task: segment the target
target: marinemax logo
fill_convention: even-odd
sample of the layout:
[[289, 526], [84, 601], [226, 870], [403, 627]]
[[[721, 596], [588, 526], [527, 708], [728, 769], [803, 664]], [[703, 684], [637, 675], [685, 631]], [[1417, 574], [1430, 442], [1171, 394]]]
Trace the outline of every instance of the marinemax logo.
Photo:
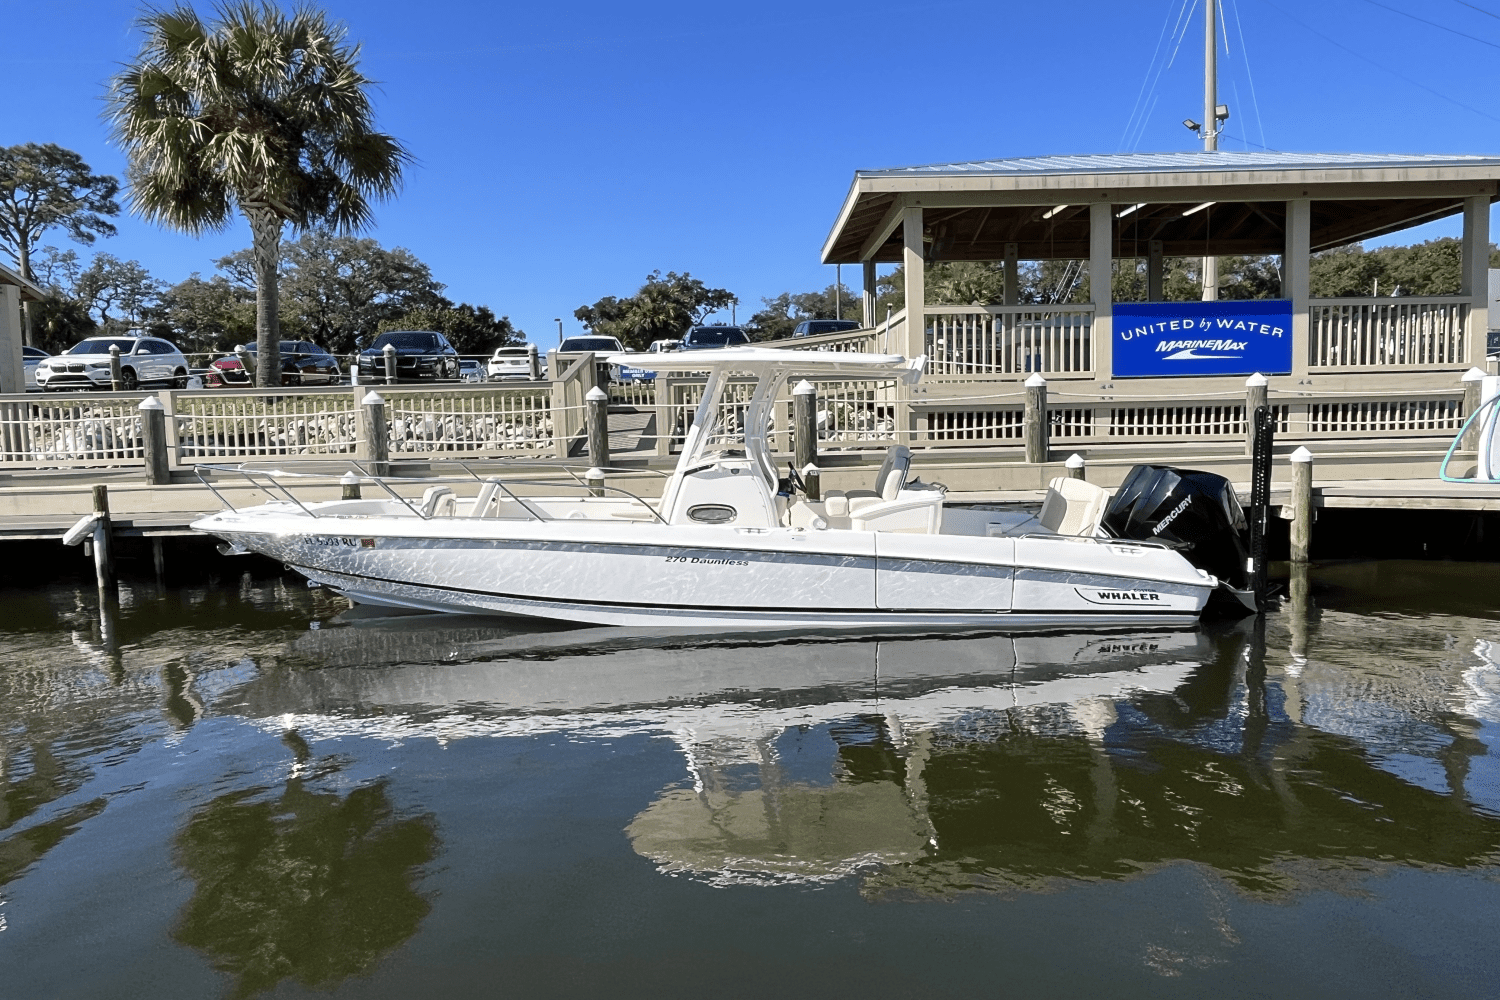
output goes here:
[[1118, 303], [1113, 306], [1113, 373], [1116, 377], [1272, 373], [1290, 372], [1291, 341], [1290, 303], [1283, 300], [1155, 303]]

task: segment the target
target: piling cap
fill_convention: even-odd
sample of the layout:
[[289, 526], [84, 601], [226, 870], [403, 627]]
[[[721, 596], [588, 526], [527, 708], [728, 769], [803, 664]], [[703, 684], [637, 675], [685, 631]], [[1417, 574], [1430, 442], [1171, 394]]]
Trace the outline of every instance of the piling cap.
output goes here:
[[352, 470], [346, 472], [338, 481], [343, 485], [352, 485], [360, 482], [360, 478]]
[[1066, 468], [1071, 469], [1083, 468], [1086, 464], [1084, 458], [1076, 453], [1072, 453], [1064, 463]]
[[793, 395], [809, 395], [817, 393], [815, 387], [808, 381], [804, 379], [798, 382], [792, 391]]
[[1245, 384], [1246, 388], [1265, 387], [1268, 383], [1268, 379], [1262, 374], [1257, 372], [1246, 379]]
[[111, 344], [109, 347], [109, 352], [112, 354], [118, 355], [120, 352], [118, 344]]
[[1026, 380], [1025, 386], [1029, 388], [1044, 387], [1047, 385], [1047, 381], [1040, 373], [1036, 373]]
[[362, 405], [370, 406], [373, 405], [384, 405], [385, 401], [382, 396], [372, 390], [365, 395], [362, 400]]
[[138, 406], [138, 410], [163, 410], [164, 406], [157, 397], [153, 395], [145, 398]]
[[609, 398], [608, 394], [603, 390], [596, 386], [587, 393], [585, 398], [589, 401], [594, 402], [605, 400]]
[[820, 475], [820, 468], [816, 464], [809, 462], [801, 471], [801, 475]]
[[384, 353], [395, 353], [395, 348], [393, 344], [387, 343], [382, 349]]
[[604, 471], [596, 466], [587, 470], [584, 474], [585, 480], [598, 480], [602, 481], [605, 477]]
[[1309, 463], [1313, 462], [1314, 456], [1305, 446], [1299, 446], [1290, 457], [1290, 461], [1294, 463]]
[[1486, 376], [1485, 372], [1476, 367], [1471, 367], [1461, 378], [1462, 383], [1473, 382], [1483, 380]]

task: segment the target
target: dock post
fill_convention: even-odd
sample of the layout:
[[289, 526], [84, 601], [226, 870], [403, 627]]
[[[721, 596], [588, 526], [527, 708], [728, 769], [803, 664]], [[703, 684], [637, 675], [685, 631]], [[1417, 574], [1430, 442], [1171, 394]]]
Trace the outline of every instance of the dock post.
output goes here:
[[603, 497], [605, 493], [604, 485], [605, 481], [605, 473], [601, 468], [595, 467], [584, 472], [584, 480], [588, 487], [590, 495], [596, 497]]
[[385, 375], [385, 380], [387, 385], [395, 384], [396, 380], [396, 352], [394, 346], [388, 343], [383, 347], [383, 355]]
[[1294, 515], [1289, 526], [1290, 542], [1290, 561], [1295, 564], [1308, 562], [1311, 542], [1314, 516], [1312, 482], [1313, 454], [1304, 447], [1300, 447], [1289, 457], [1292, 464], [1292, 486], [1290, 500]]
[[166, 426], [164, 406], [156, 395], [145, 397], [138, 407], [142, 430], [142, 444], [145, 462], [145, 482], [149, 485], [164, 485], [170, 483]]
[[530, 378], [533, 382], [541, 380], [541, 366], [539, 349], [535, 343], [527, 343], [527, 350]]
[[803, 479], [805, 496], [808, 501], [815, 502], [821, 500], [821, 471], [819, 467], [810, 463], [802, 468], [801, 473]]
[[806, 379], [799, 381], [792, 391], [794, 465], [798, 470], [817, 463], [817, 400], [815, 387]]
[[1038, 372], [1025, 381], [1026, 395], [1023, 423], [1023, 432], [1025, 447], [1025, 462], [1032, 464], [1046, 463], [1048, 456], [1048, 435], [1047, 382]]
[[362, 498], [362, 492], [359, 478], [352, 470], [345, 473], [340, 479], [343, 500], [357, 500]]
[[1066, 460], [1065, 465], [1068, 478], [1082, 480], [1086, 480], [1085, 469], [1086, 462], [1081, 455], [1074, 453]]
[[256, 373], [253, 361], [245, 343], [235, 346], [234, 352], [241, 365], [242, 369], [246, 376], [248, 386], [255, 387], [256, 383]]
[[115, 344], [111, 344], [109, 348], [109, 362], [111, 385], [111, 391], [118, 392], [122, 390], [122, 372], [119, 347]]
[[596, 385], [586, 393], [586, 423], [588, 454], [593, 465], [600, 469], [607, 468], [610, 463], [608, 417], [609, 395], [606, 391]]
[[112, 535], [107, 488], [106, 484], [95, 484], [92, 488], [93, 507], [95, 518], [92, 540], [93, 555], [96, 569], [96, 579], [99, 589], [113, 588], [115, 583], [114, 562], [112, 552]]
[[378, 476], [389, 475], [389, 435], [384, 398], [372, 390], [363, 397], [360, 413], [360, 428], [359, 438], [363, 445], [363, 455], [372, 474]]
[[1244, 424], [1246, 433], [1245, 454], [1253, 456], [1256, 432], [1255, 423], [1255, 415], [1260, 408], [1268, 405], [1268, 381], [1265, 376], [1258, 372], [1246, 379], [1246, 396], [1244, 414]]
[[[1477, 367], [1472, 367], [1463, 375], [1461, 380], [1464, 392], [1463, 401], [1464, 418], [1466, 419], [1477, 411], [1481, 405], [1483, 380], [1486, 374]], [[1460, 450], [1468, 452], [1477, 452], [1482, 421], [1471, 423], [1460, 444]]]
[[156, 581], [158, 588], [164, 588], [165, 562], [163, 539], [159, 536], [154, 536], [151, 540], [152, 555]]

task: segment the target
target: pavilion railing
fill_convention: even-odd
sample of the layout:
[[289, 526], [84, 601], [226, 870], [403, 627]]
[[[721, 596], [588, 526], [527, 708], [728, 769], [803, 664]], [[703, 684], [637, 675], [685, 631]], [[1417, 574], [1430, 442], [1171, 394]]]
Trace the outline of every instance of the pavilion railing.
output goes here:
[[1414, 297], [1314, 299], [1309, 303], [1309, 368], [1320, 370], [1362, 371], [1461, 365], [1471, 363], [1467, 340], [1470, 299], [1442, 296]]
[[1046, 375], [1075, 375], [1093, 372], [1092, 331], [1095, 308], [1092, 304], [981, 306], [928, 306], [924, 311], [926, 327], [922, 351], [928, 356], [926, 375], [938, 379], [1005, 376], [1024, 378], [1035, 373]]

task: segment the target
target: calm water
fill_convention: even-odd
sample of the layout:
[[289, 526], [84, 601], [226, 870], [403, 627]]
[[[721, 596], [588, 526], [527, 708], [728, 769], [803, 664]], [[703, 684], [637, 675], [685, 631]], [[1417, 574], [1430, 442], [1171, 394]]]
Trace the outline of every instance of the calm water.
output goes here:
[[289, 575], [122, 586], [119, 608], [102, 607], [90, 582], [0, 591], [0, 988], [4, 997], [419, 996], [943, 996], [1500, 997], [1500, 567], [1479, 564], [1373, 563], [1322, 568], [1264, 622], [1173, 632], [928, 636], [658, 636], [620, 630], [527, 630], [485, 619], [370, 615]]

